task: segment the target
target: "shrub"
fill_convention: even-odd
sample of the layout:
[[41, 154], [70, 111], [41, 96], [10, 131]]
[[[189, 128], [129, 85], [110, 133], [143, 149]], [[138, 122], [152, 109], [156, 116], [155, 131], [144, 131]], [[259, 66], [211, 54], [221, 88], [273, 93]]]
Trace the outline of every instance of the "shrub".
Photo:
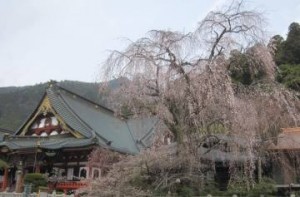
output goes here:
[[180, 188], [177, 192], [179, 196], [186, 197], [190, 197], [195, 195], [195, 193], [194, 189], [187, 186], [184, 186]]
[[8, 168], [10, 166], [6, 163], [8, 162], [4, 162], [6, 161], [0, 159], [0, 169], [4, 168]]
[[300, 91], [300, 64], [296, 65], [284, 64], [286, 65], [280, 65], [279, 67], [279, 71], [277, 75], [277, 80], [281, 83], [282, 83], [287, 87], [297, 91]]
[[29, 173], [25, 175], [24, 180], [25, 184], [32, 184], [32, 192], [38, 192], [39, 187], [46, 186], [47, 186], [47, 181], [46, 179], [42, 174], [38, 173]]
[[256, 184], [252, 190], [250, 191], [249, 196], [261, 196], [259, 195], [264, 194], [266, 196], [271, 195], [277, 192], [277, 189], [275, 187], [275, 183], [272, 179], [268, 178], [263, 178], [260, 183]]
[[277, 189], [275, 187], [275, 183], [272, 179], [264, 177], [265, 178], [262, 178], [261, 182], [254, 185], [254, 187], [248, 191], [246, 185], [243, 183], [236, 184], [232, 185], [229, 186], [228, 191], [229, 194], [235, 194], [243, 196], [252, 197], [256, 197], [262, 195], [267, 196], [271, 196], [276, 193]]
[[200, 192], [201, 196], [206, 196], [210, 194], [210, 195], [215, 196], [232, 196], [226, 191], [220, 191], [218, 187], [217, 188], [217, 183], [213, 181], [209, 181], [211, 182], [208, 182], [201, 187], [201, 191]]

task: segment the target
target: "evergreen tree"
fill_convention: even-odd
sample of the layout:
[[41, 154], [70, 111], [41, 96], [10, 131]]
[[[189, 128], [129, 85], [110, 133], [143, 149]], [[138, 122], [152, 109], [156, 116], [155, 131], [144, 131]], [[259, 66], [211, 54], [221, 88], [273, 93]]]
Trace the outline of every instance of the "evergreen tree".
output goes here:
[[273, 36], [270, 40], [270, 41], [268, 45], [268, 47], [271, 51], [274, 56], [274, 59], [277, 65], [279, 65], [283, 55], [283, 49], [282, 45], [283, 47], [284, 38], [280, 35], [277, 35]]
[[284, 54], [286, 59], [286, 63], [295, 64], [300, 64], [300, 27], [299, 23], [292, 23], [289, 28], [289, 32], [283, 49], [284, 49]]
[[280, 44], [279, 45], [277, 48], [277, 51], [275, 57], [277, 65], [288, 64], [300, 64], [300, 27], [299, 23], [294, 22], [289, 26], [289, 30], [286, 41], [284, 41], [280, 42], [280, 39], [278, 39]]
[[294, 22], [290, 24], [289, 29], [285, 42], [282, 37], [278, 35], [274, 36], [271, 40], [270, 45], [274, 52], [275, 56], [275, 60], [278, 67], [277, 80], [281, 83], [285, 84], [288, 87], [297, 91], [300, 91], [300, 27], [299, 23]]

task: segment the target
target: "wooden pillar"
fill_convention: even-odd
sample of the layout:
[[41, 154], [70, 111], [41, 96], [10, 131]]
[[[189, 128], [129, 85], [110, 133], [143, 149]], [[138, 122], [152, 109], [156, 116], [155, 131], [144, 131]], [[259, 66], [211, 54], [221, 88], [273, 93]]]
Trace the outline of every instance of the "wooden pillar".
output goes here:
[[5, 168], [4, 170], [3, 183], [2, 187], [2, 191], [5, 191], [8, 185], [8, 168]]
[[22, 170], [18, 170], [17, 172], [16, 183], [16, 187], [15, 191], [18, 193], [22, 192], [22, 180], [23, 174]]
[[35, 171], [35, 173], [40, 173], [40, 166], [39, 162], [36, 166]]

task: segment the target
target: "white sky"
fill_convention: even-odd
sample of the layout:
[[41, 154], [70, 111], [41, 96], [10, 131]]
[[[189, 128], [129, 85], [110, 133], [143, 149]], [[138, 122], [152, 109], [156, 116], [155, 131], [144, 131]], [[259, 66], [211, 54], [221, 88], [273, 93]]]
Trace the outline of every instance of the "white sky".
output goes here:
[[[0, 0], [0, 87], [9, 86], [31, 85], [51, 80], [74, 80], [90, 82], [95, 82], [100, 74], [100, 66], [107, 56], [110, 49], [122, 49], [127, 43], [121, 39], [125, 37], [134, 40], [145, 35], [146, 32], [152, 29], [164, 29], [189, 32], [212, 8], [230, 0], [102, 0]], [[287, 32], [288, 27], [291, 22], [300, 22], [300, 0], [249, 0], [250, 5], [266, 13], [268, 19], [270, 35], [280, 34], [284, 36]]]

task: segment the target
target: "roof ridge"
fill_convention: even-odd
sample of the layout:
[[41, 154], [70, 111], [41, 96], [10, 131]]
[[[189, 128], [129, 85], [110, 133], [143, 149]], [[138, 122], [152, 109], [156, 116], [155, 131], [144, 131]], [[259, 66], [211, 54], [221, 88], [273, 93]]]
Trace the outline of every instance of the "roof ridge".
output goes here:
[[115, 112], [111, 109], [102, 105], [103, 104], [97, 103], [85, 97], [80, 95], [77, 93], [59, 85], [60, 84], [55, 84], [55, 86], [71, 94], [73, 94], [82, 99], [85, 100], [85, 101], [98, 106], [112, 113], [113, 113]]
[[93, 139], [96, 135], [98, 136], [106, 143], [111, 142], [102, 136], [99, 136], [98, 133], [97, 133], [83, 120], [79, 117], [69, 105], [65, 99], [58, 93], [57, 93], [59, 98], [63, 101], [64, 102], [62, 102], [65, 106], [78, 121], [88, 128], [89, 128], [92, 133], [93, 136], [92, 137]]
[[92, 132], [93, 130], [93, 129], [79, 117], [78, 116], [71, 108], [67, 103], [63, 97], [58, 93], [57, 94], [54, 90], [53, 93], [57, 95], [57, 96], [62, 102], [62, 103], [75, 118], [76, 119], [81, 123], [83, 124], [83, 126], [91, 130]]
[[290, 127], [286, 128], [281, 128], [282, 132], [285, 133], [300, 132], [300, 127]]
[[125, 121], [127, 127], [131, 137], [133, 141], [135, 146], [138, 150], [139, 152], [140, 150], [140, 149], [137, 144], [137, 142], [133, 135], [129, 125], [128, 126], [128, 121]]
[[146, 134], [138, 140], [142, 141], [146, 138], [149, 137], [149, 136], [155, 128], [159, 123], [159, 118], [154, 124], [154, 126], [150, 128]]
[[4, 128], [0, 128], [0, 132], [5, 133], [13, 134], [14, 132], [14, 131]]

